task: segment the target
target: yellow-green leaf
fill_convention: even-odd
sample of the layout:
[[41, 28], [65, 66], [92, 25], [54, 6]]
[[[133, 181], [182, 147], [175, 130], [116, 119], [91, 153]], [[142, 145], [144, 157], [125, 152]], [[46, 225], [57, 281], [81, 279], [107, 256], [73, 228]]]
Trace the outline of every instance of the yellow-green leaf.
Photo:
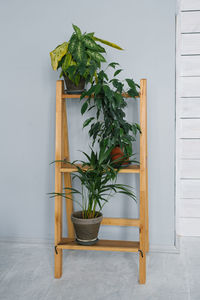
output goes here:
[[58, 46], [51, 52], [50, 51], [51, 63], [53, 70], [57, 70], [58, 64], [59, 62], [62, 58], [67, 52], [68, 48], [68, 44], [69, 43], [65, 42], [64, 43]]
[[119, 46], [118, 45], [105, 40], [98, 38], [94, 36], [95, 37], [91, 37], [96, 41], [98, 41], [111, 47], [115, 48], [119, 50], [125, 50]]

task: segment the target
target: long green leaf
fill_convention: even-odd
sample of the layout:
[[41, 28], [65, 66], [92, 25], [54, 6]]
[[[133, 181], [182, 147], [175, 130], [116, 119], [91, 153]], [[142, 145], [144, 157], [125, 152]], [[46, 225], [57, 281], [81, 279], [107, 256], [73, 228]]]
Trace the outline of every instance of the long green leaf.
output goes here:
[[89, 119], [85, 120], [83, 124], [83, 128], [87, 126], [91, 123], [92, 120], [94, 120], [94, 117], [90, 117], [92, 118], [87, 118]]
[[86, 102], [85, 101], [81, 108], [81, 114], [83, 115], [87, 109], [88, 107], [88, 103]]
[[80, 40], [82, 35], [80, 28], [77, 26], [73, 24], [72, 23], [73, 28], [77, 35]]
[[114, 76], [116, 76], [123, 70], [121, 69], [117, 70], [114, 74]]
[[68, 47], [68, 51], [73, 55], [76, 50], [76, 46], [78, 42], [78, 39], [76, 35], [74, 33], [70, 39]]

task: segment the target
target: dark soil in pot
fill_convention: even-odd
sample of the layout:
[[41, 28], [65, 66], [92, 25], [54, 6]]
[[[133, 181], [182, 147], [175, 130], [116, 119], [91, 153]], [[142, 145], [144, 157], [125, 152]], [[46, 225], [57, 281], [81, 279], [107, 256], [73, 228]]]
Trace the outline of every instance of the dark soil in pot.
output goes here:
[[64, 76], [64, 79], [66, 88], [65, 92], [69, 94], [81, 94], [84, 90], [85, 84], [85, 80], [82, 76], [78, 85], [74, 85], [76, 84], [74, 83], [66, 76]]
[[130, 158], [125, 157], [125, 155], [122, 149], [118, 146], [114, 148], [111, 152], [111, 159], [112, 161], [117, 160], [116, 164], [115, 162], [116, 167], [119, 166], [123, 166], [125, 167], [129, 165], [130, 164], [129, 159]]
[[72, 223], [73, 223], [76, 236], [76, 240], [78, 244], [85, 245], [91, 245], [95, 244], [98, 240], [98, 235], [100, 224], [103, 218], [103, 217], [101, 213], [98, 213], [98, 217], [89, 219], [83, 219], [82, 216], [82, 211], [80, 211], [72, 213], [71, 217]]

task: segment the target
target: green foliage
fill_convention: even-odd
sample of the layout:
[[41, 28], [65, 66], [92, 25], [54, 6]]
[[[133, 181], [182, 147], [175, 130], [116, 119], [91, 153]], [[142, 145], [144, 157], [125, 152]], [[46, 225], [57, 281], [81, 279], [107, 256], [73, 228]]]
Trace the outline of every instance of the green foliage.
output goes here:
[[[137, 132], [140, 132], [140, 126], [136, 123], [131, 124], [126, 121], [124, 110], [127, 104], [123, 95], [125, 92], [124, 87], [124, 83], [115, 77], [123, 70], [119, 69], [115, 71], [113, 79], [109, 80], [107, 75], [102, 69], [97, 75], [97, 82], [93, 82], [90, 89], [81, 94], [81, 99], [88, 95], [88, 98], [84, 100], [81, 110], [82, 114], [94, 108], [96, 112], [96, 119], [87, 119], [84, 123], [84, 128], [90, 124], [89, 134], [93, 141], [93, 146], [96, 141], [99, 143], [106, 142], [108, 148], [113, 148], [119, 145], [124, 151], [125, 155], [129, 156], [132, 155], [132, 142], [135, 141]], [[127, 92], [130, 97], [134, 97], [139, 96], [137, 89], [139, 86], [131, 79], [125, 79], [129, 87]], [[118, 64], [113, 62], [109, 64], [109, 67], [115, 68]]]
[[73, 175], [72, 179], [79, 178], [81, 185], [81, 190], [65, 187], [65, 193], [50, 193], [51, 197], [53, 197], [61, 195], [66, 198], [71, 199], [72, 194], [79, 194], [82, 198], [82, 202], [78, 204], [81, 206], [83, 213], [83, 218], [93, 218], [98, 215], [98, 212], [102, 210], [103, 206], [108, 202], [108, 199], [116, 193], [121, 193], [135, 200], [136, 198], [130, 186], [124, 184], [120, 184], [116, 183], [117, 174], [120, 168], [114, 170], [114, 162], [111, 162], [110, 157], [110, 153], [112, 149], [108, 149], [105, 142], [101, 144], [99, 153], [95, 153], [92, 149], [90, 156], [83, 152], [86, 158], [86, 161], [80, 161], [82, 167], [77, 166], [77, 161], [71, 162], [62, 161], [76, 167], [78, 171]]
[[115, 48], [122, 50], [122, 48], [117, 45], [104, 40], [99, 39], [94, 37], [94, 33], [82, 33], [79, 27], [72, 24], [74, 31], [72, 35], [68, 42], [63, 43], [50, 53], [52, 68], [56, 70], [61, 67], [61, 76], [67, 76], [71, 80], [77, 85], [80, 81], [81, 77], [85, 78], [86, 82], [92, 82], [93, 79], [98, 68], [100, 68], [102, 62], [106, 61], [104, 57], [101, 53], [105, 53], [105, 49], [95, 42], [98, 41]]

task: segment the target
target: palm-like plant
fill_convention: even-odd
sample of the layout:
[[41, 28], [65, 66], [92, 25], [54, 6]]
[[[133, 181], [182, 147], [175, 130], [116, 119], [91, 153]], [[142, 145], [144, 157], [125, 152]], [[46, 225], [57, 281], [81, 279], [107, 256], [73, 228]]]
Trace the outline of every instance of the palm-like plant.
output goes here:
[[94, 36], [94, 33], [82, 33], [79, 27], [73, 25], [74, 31], [69, 41], [62, 44], [58, 46], [51, 52], [50, 51], [51, 62], [53, 70], [58, 70], [56, 69], [61, 68], [61, 72], [60, 77], [65, 76], [67, 77], [77, 85], [79, 84], [81, 78], [85, 78], [86, 82], [92, 81], [93, 78], [97, 69], [100, 68], [101, 63], [106, 61], [103, 55], [101, 54], [105, 52], [105, 49], [103, 47], [96, 43], [97, 41], [120, 50], [124, 50], [116, 44], [98, 38]]
[[[82, 114], [92, 109], [96, 109], [96, 118], [92, 117], [85, 120], [83, 127], [90, 125], [89, 135], [93, 138], [93, 145], [97, 139], [100, 144], [103, 140], [106, 141], [109, 148], [119, 146], [127, 157], [132, 155], [132, 142], [135, 141], [137, 132], [141, 132], [140, 127], [137, 123], [130, 124], [125, 118], [125, 114], [124, 109], [127, 104], [123, 95], [126, 93], [131, 97], [140, 96], [138, 91], [139, 85], [135, 83], [132, 79], [125, 79], [129, 87], [127, 91], [125, 91], [123, 82], [115, 77], [123, 70], [119, 69], [114, 72], [114, 78], [110, 80], [105, 72], [102, 69], [97, 75], [97, 81], [93, 82], [90, 89], [82, 93], [81, 98], [89, 97], [84, 102], [81, 109]], [[112, 63], [108, 65], [114, 68], [118, 63]], [[102, 114], [103, 120], [101, 117]]]
[[[117, 192], [124, 194], [136, 200], [135, 194], [132, 192], [132, 188], [128, 185], [116, 183], [117, 174], [120, 168], [116, 169], [113, 168], [114, 163], [110, 159], [110, 155], [111, 149], [106, 149], [107, 147], [106, 143], [101, 143], [99, 153], [95, 153], [92, 149], [90, 156], [84, 152], [83, 152], [87, 160], [85, 161], [64, 162], [76, 167], [78, 172], [73, 175], [72, 179], [76, 178], [80, 179], [81, 187], [80, 191], [74, 188], [65, 187], [65, 193], [50, 193], [51, 197], [60, 196], [71, 199], [70, 194], [77, 194], [81, 195], [82, 199], [82, 203], [78, 202], [81, 207], [82, 211], [82, 217], [86, 219], [90, 218], [94, 218], [98, 216], [103, 207], [110, 197]], [[82, 167], [78, 166], [77, 163], [78, 162], [82, 163]]]

